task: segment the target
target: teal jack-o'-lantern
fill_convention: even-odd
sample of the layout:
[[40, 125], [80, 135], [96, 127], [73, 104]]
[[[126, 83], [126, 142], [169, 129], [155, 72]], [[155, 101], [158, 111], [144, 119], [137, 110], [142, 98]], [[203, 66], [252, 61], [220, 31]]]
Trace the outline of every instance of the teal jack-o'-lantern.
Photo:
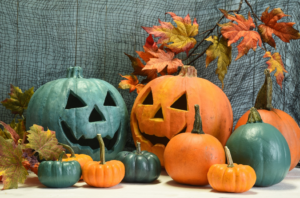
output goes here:
[[100, 150], [98, 142], [96, 138], [97, 134], [101, 134], [105, 143], [106, 148], [105, 155], [107, 160], [111, 160], [124, 148], [126, 141], [127, 126], [129, 121], [127, 109], [124, 101], [117, 89], [107, 82], [99, 79], [86, 79], [82, 77], [82, 67], [72, 67], [68, 69], [67, 78], [64, 78], [49, 82], [40, 87], [34, 94], [30, 100], [26, 114], [26, 127], [27, 129], [35, 123], [56, 132], [56, 136], [59, 142], [70, 145], [74, 149], [75, 153], [90, 155], [94, 160], [99, 160]]

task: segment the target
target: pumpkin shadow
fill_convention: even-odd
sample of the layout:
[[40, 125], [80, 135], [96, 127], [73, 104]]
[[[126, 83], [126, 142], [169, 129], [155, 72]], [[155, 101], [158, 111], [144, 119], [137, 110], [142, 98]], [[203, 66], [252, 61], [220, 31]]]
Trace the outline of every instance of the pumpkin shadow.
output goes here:
[[267, 191], [280, 191], [287, 190], [285, 191], [297, 189], [297, 186], [294, 185], [289, 183], [281, 182], [280, 183], [270, 186], [265, 187], [255, 186], [254, 188], [264, 191], [264, 190]]
[[186, 188], [193, 189], [210, 189], [212, 188], [208, 185], [200, 186], [195, 186], [186, 184], [182, 184], [177, 182], [173, 180], [169, 180], [171, 181], [166, 182], [166, 184], [174, 187]]
[[165, 169], [162, 168], [161, 173], [160, 175], [165, 176], [169, 176]]
[[250, 190], [242, 193], [238, 193], [224, 192], [217, 191], [213, 189], [209, 192], [220, 194], [235, 194], [244, 195], [242, 196], [247, 195], [256, 195], [257, 193], [258, 192], [254, 192]]
[[137, 185], [142, 185], [140, 186], [147, 185], [154, 185], [159, 184], [162, 182], [158, 179], [152, 182], [148, 183], [133, 182], [121, 182], [122, 184]]
[[39, 180], [37, 176], [33, 177], [31, 177], [27, 178], [22, 186], [19, 186], [19, 188], [25, 188], [32, 187], [36, 187], [40, 188], [41, 187], [45, 187]]
[[122, 184], [118, 184], [114, 186], [108, 188], [104, 188], [94, 187], [87, 184], [80, 186], [82, 188], [96, 189], [107, 190], [122, 189], [123, 187], [123, 185]]

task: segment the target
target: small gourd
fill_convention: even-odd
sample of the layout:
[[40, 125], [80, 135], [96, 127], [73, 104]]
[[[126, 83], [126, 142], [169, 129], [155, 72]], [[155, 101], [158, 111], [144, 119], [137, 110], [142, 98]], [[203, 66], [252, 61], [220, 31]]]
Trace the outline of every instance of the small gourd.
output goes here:
[[148, 183], [155, 181], [159, 176], [161, 172], [161, 166], [159, 158], [154, 154], [150, 152], [145, 151], [141, 151], [141, 149], [140, 142], [137, 142], [137, 150], [132, 152], [124, 151], [121, 152], [117, 155], [116, 160], [119, 160], [124, 163], [125, 167], [125, 176], [123, 180], [123, 181], [127, 182], [131, 182]]
[[211, 166], [207, 175], [209, 183], [213, 189], [222, 192], [231, 192], [240, 193], [245, 192], [252, 188], [254, 186], [256, 179], [256, 174], [253, 168], [247, 165], [238, 164], [234, 163], [233, 162], [230, 152], [227, 146], [226, 145], [225, 150], [228, 164], [215, 164]]
[[123, 163], [117, 160], [113, 160], [106, 162], [105, 161], [105, 147], [101, 134], [97, 134], [97, 139], [99, 143], [100, 147], [100, 162], [94, 161], [88, 161], [84, 166], [82, 170], [83, 172], [83, 180], [89, 185], [95, 187], [111, 187], [116, 185], [120, 183], [124, 177], [125, 175], [125, 167]]
[[66, 152], [62, 152], [59, 157], [58, 161], [45, 161], [41, 162], [38, 168], [38, 178], [41, 183], [48, 187], [55, 188], [63, 188], [72, 186], [80, 179], [81, 173], [81, 168], [79, 162], [75, 161], [68, 161], [66, 162], [62, 161], [62, 158], [65, 153]]

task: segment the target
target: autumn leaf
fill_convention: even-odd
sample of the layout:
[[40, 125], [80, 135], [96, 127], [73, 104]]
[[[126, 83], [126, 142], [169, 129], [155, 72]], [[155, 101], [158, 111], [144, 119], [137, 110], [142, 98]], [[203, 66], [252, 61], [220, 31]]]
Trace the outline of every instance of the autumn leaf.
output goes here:
[[165, 69], [166, 66], [167, 68], [168, 75], [176, 72], [178, 67], [181, 66], [183, 66], [183, 64], [181, 60], [177, 58], [174, 58], [175, 54], [174, 53], [170, 51], [166, 52], [164, 50], [158, 49], [158, 52], [154, 53], [150, 52], [157, 58], [151, 58], [147, 63], [143, 69], [144, 70], [152, 69], [156, 69], [158, 73], [159, 73]]
[[56, 145], [59, 143], [58, 142], [55, 136], [55, 132], [49, 130], [45, 131], [44, 131], [43, 127], [37, 125], [33, 125], [28, 132], [28, 139], [29, 143], [27, 145], [26, 143], [26, 148], [30, 148], [34, 150], [39, 153], [39, 155], [40, 159], [44, 158], [46, 160], [50, 160], [57, 159], [62, 151], [64, 151], [63, 147], [60, 145]]
[[4, 128], [3, 131], [0, 127], [0, 136], [4, 138], [5, 139], [12, 139], [12, 138], [9, 132]]
[[143, 84], [137, 84], [136, 87], [137, 94], [139, 94], [139, 92], [146, 86]]
[[[158, 41], [159, 44], [163, 44], [177, 54], [178, 53], [185, 51], [188, 56], [188, 54], [190, 49], [194, 47], [196, 43], [196, 40], [192, 37], [194, 37], [198, 34], [198, 30], [199, 26], [195, 18], [192, 24], [191, 21], [189, 14], [183, 19], [183, 18], [178, 16], [172, 12], [169, 12], [166, 14], [170, 14], [174, 21], [177, 25], [177, 27], [175, 27], [169, 22], [164, 22], [159, 20], [160, 26], [146, 27], [142, 27], [146, 32], [160, 38]], [[167, 44], [170, 43], [172, 44]]]
[[25, 138], [24, 137], [24, 133], [25, 135], [27, 134], [25, 124], [25, 120], [23, 119], [18, 119], [18, 122], [15, 121], [15, 119], [10, 123], [10, 127], [18, 134], [21, 139]]
[[18, 145], [18, 141], [20, 138], [18, 134], [17, 134], [13, 128], [11, 128], [11, 126], [1, 121], [0, 120], [0, 124], [10, 133], [11, 137], [16, 145], [17, 143]]
[[[153, 52], [157, 52], [158, 48], [157, 44], [155, 43], [151, 34], [147, 37], [144, 47], [143, 45], [144, 52], [142, 51], [136, 51], [137, 54], [141, 57], [143, 61], [147, 62], [151, 59], [149, 58], [154, 58], [154, 56], [153, 55], [149, 53], [149, 51]], [[162, 44], [160, 48], [163, 48], [163, 46]]]
[[290, 41], [291, 40], [300, 38], [300, 34], [298, 30], [297, 30], [292, 27], [295, 23], [293, 22], [283, 22], [277, 23], [277, 21], [284, 17], [289, 15], [284, 14], [282, 10], [278, 8], [273, 9], [270, 13], [268, 13], [269, 7], [262, 13], [261, 20], [265, 23], [260, 25], [259, 24], [258, 29], [262, 36], [263, 41], [267, 43], [271, 46], [275, 48], [276, 48], [276, 44], [274, 39], [272, 38], [272, 34], [274, 34], [279, 37], [282, 41], [289, 43]]
[[228, 39], [228, 46], [229, 46], [233, 43], [237, 42], [242, 36], [244, 38], [243, 39], [237, 47], [238, 49], [238, 55], [235, 60], [237, 60], [248, 53], [250, 49], [256, 50], [257, 46], [257, 41], [258, 43], [261, 48], [262, 42], [261, 38], [258, 32], [252, 30], [255, 28], [255, 24], [254, 24], [249, 12], [247, 21], [243, 15], [237, 14], [235, 14], [235, 16], [228, 14], [229, 13], [225, 10], [221, 9], [220, 10], [224, 15], [227, 19], [232, 20], [237, 22], [238, 24], [232, 23], [234, 22], [230, 22], [223, 24], [218, 24], [221, 28], [222, 26], [221, 32], [224, 38]]
[[0, 175], [3, 175], [3, 190], [7, 189], [18, 188], [18, 183], [24, 183], [27, 175], [29, 174], [22, 164], [22, 152], [21, 145], [16, 145], [13, 140], [6, 140], [0, 136]]
[[283, 62], [281, 58], [281, 55], [277, 52], [276, 52], [272, 55], [271, 56], [271, 52], [267, 51], [263, 57], [264, 58], [269, 58], [271, 59], [266, 62], [268, 64], [268, 68], [270, 72], [270, 73], [276, 70], [275, 74], [274, 75], [276, 78], [277, 83], [282, 89], [282, 82], [284, 78], [283, 72], [287, 73], [287, 71], [285, 69]]
[[11, 87], [10, 90], [11, 92], [9, 94], [11, 98], [8, 99], [8, 98], [2, 101], [3, 106], [12, 111], [13, 114], [17, 114], [22, 115], [24, 110], [27, 109], [28, 104], [34, 92], [34, 87], [31, 88], [27, 90], [23, 93], [21, 89], [11, 84], [10, 87]]
[[119, 88], [124, 89], [129, 89], [130, 91], [130, 93], [136, 89], [136, 85], [138, 85], [139, 81], [135, 75], [128, 75], [122, 76], [120, 73], [120, 76], [127, 79], [128, 80], [121, 80], [121, 82], [119, 84]]
[[216, 36], [211, 36], [208, 38], [204, 40], [209, 41], [211, 41], [213, 43], [206, 51], [206, 56], [207, 54], [206, 61], [206, 67], [214, 60], [217, 58], [218, 58], [216, 74], [218, 74], [218, 77], [219, 79], [222, 83], [222, 89], [224, 88], [224, 84], [223, 81], [225, 76], [227, 72], [227, 67], [230, 65], [231, 61], [231, 53], [232, 47], [230, 46], [228, 46], [227, 41], [224, 37], [221, 37], [219, 41], [219, 38]]

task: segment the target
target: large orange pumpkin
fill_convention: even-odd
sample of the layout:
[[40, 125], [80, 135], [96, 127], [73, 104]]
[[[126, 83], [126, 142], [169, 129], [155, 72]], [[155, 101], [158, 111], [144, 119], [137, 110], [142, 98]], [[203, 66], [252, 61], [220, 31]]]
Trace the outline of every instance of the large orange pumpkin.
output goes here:
[[[273, 108], [272, 103], [272, 82], [270, 74], [268, 68], [265, 71], [265, 81], [257, 96], [256, 101], [254, 106], [258, 111], [264, 123], [270, 124], [277, 128], [285, 138], [288, 144], [290, 150], [291, 156], [291, 160], [290, 171], [296, 166], [300, 159], [300, 129], [298, 125], [294, 119], [288, 114], [281, 110]], [[248, 116], [251, 111], [247, 111], [238, 121], [235, 127], [235, 129], [247, 123]]]
[[168, 75], [157, 78], [148, 83], [141, 91], [136, 99], [131, 112], [131, 129], [134, 142], [141, 141], [141, 148], [157, 155], [160, 160], [162, 166], [164, 166], [163, 154], [166, 146], [170, 139], [177, 134], [182, 132], [191, 131], [193, 127], [194, 115], [194, 105], [198, 104], [202, 107], [201, 114], [203, 121], [203, 128], [205, 132], [217, 138], [224, 146], [232, 131], [233, 121], [233, 115], [231, 105], [225, 93], [217, 86], [207, 80], [197, 77], [197, 70], [191, 66], [183, 66], [178, 76], [174, 76]]

